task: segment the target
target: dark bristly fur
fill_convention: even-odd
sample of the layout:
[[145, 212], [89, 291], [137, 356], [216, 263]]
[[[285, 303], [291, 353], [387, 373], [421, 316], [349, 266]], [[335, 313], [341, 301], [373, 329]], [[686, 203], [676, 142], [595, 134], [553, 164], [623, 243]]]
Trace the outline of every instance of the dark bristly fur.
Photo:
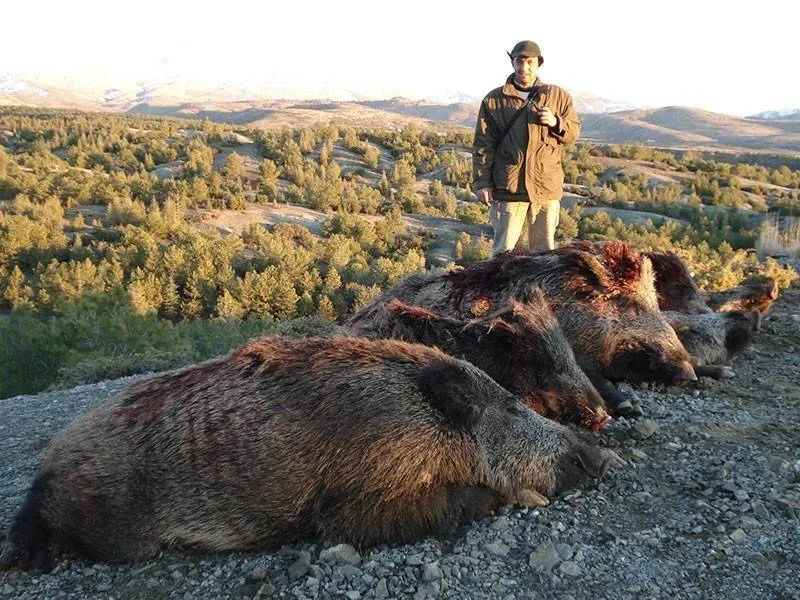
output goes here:
[[677, 254], [670, 252], [664, 253], [650, 252], [645, 254], [651, 261], [655, 275], [655, 279], [659, 308], [664, 311], [678, 311], [688, 314], [705, 314], [713, 311], [706, 303], [704, 295], [692, 278], [687, 266]]
[[687, 351], [693, 356], [697, 374], [716, 378], [732, 376], [733, 371], [725, 366], [751, 342], [760, 325], [760, 316], [765, 315], [778, 295], [777, 284], [772, 280], [764, 284], [745, 285], [725, 292], [703, 294], [693, 280], [686, 264], [674, 253], [654, 253], [647, 253], [654, 265], [659, 304]]
[[485, 316], [468, 321], [443, 316], [419, 307], [410, 306], [396, 299], [387, 304], [378, 306], [373, 318], [353, 325], [349, 333], [360, 336], [402, 340], [436, 346], [451, 355], [467, 360], [477, 366], [543, 416], [562, 422], [575, 424], [594, 430], [604, 426], [610, 419], [600, 395], [578, 365], [570, 346], [541, 292], [537, 290], [532, 293], [536, 301], [523, 304], [512, 299], [509, 305]]
[[780, 294], [776, 281], [772, 279], [759, 283], [746, 284], [729, 290], [718, 292], [702, 292], [693, 280], [686, 264], [673, 252], [664, 253], [652, 252], [645, 254], [650, 258], [655, 272], [659, 306], [663, 311], [677, 311], [689, 314], [703, 314], [713, 312], [743, 311], [748, 312], [757, 311], [765, 317]]
[[[650, 261], [629, 245], [617, 241], [604, 244], [580, 243], [549, 252], [533, 253], [514, 252], [502, 254], [490, 260], [470, 264], [461, 271], [412, 275], [389, 289], [350, 320], [346, 326], [360, 328], [374, 318], [379, 306], [395, 298], [454, 318], [469, 319], [500, 308], [513, 299], [526, 304], [536, 302], [533, 290], [541, 289], [567, 337], [581, 366], [587, 371], [596, 387], [602, 385], [607, 392], [614, 389], [601, 376], [612, 381], [658, 381], [670, 384], [695, 377], [688, 354], [659, 310]], [[626, 400], [622, 396], [604, 397], [613, 409]]]
[[725, 365], [735, 356], [740, 353], [751, 343], [754, 336], [759, 330], [761, 317], [759, 312], [733, 311], [695, 315], [667, 310], [666, 315], [684, 346], [695, 359], [698, 366], [717, 365]]
[[549, 495], [601, 473], [620, 461], [613, 453], [590, 445], [564, 427], [539, 416], [476, 367], [429, 347], [392, 340], [370, 340], [341, 337], [295, 340], [268, 338], [256, 339], [226, 357], [132, 384], [55, 435], [46, 450], [42, 470], [12, 527], [2, 557], [3, 568], [37, 566], [53, 551], [70, 548], [94, 560], [118, 562], [148, 559], [169, 545], [208, 551], [275, 548], [283, 544], [311, 537], [366, 546], [380, 543], [409, 541], [431, 533], [450, 533], [462, 523], [482, 516], [504, 502], [515, 502], [527, 490]]
[[769, 313], [773, 304], [779, 296], [779, 290], [777, 282], [770, 278], [767, 282], [747, 284], [725, 291], [707, 293], [705, 298], [708, 305], [716, 312], [741, 311], [749, 312], [756, 311], [765, 316]]

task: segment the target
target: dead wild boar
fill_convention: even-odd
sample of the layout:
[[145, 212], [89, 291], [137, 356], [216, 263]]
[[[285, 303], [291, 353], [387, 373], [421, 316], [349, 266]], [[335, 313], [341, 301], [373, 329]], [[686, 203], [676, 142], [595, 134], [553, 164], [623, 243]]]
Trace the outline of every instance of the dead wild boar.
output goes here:
[[539, 414], [560, 422], [575, 424], [593, 430], [601, 428], [611, 420], [601, 397], [576, 362], [573, 352], [558, 323], [540, 291], [536, 290], [537, 301], [523, 304], [511, 299], [508, 305], [486, 316], [466, 321], [437, 314], [421, 307], [410, 306], [396, 299], [378, 306], [373, 319], [355, 323], [348, 331], [357, 336], [398, 339], [435, 346], [452, 355], [469, 361], [484, 371], [507, 390], [518, 396]]
[[652, 263], [656, 278], [656, 286], [660, 308], [665, 311], [678, 311], [690, 314], [703, 314], [713, 312], [743, 311], [747, 312], [758, 311], [762, 317], [767, 315], [780, 294], [776, 280], [769, 278], [764, 282], [747, 284], [719, 292], [702, 292], [692, 278], [687, 265], [674, 253], [646, 252]]
[[716, 378], [731, 377], [735, 374], [727, 365], [733, 357], [742, 352], [752, 341], [755, 334], [759, 331], [761, 316], [759, 312], [733, 311], [703, 314], [690, 314], [674, 311], [666, 311], [665, 315], [676, 332], [683, 345], [695, 360], [695, 370], [698, 375]]
[[688, 314], [703, 314], [712, 312], [711, 308], [707, 305], [704, 293], [698, 287], [692, 277], [687, 265], [678, 255], [672, 252], [648, 252], [644, 254], [651, 260], [655, 276], [655, 283], [659, 306], [662, 311], [678, 311]]
[[72, 548], [92, 560], [115, 562], [145, 560], [169, 546], [209, 551], [272, 549], [299, 539], [320, 538], [367, 546], [384, 542], [406, 542], [431, 533], [450, 533], [460, 524], [483, 516], [501, 504], [550, 495], [602, 474], [620, 461], [613, 452], [592, 446], [561, 425], [541, 417], [473, 365], [426, 346], [398, 341], [339, 337], [296, 340], [265, 338], [252, 341], [228, 356], [135, 383], [73, 422], [50, 441], [40, 470], [12, 526], [0, 566], [29, 568], [47, 562], [51, 550]]
[[760, 327], [760, 317], [768, 312], [773, 302], [778, 296], [778, 287], [773, 279], [765, 283], [745, 285], [724, 292], [708, 293], [701, 292], [692, 279], [688, 267], [675, 253], [647, 253], [653, 263], [656, 276], [659, 304], [686, 349], [694, 358], [696, 374], [715, 378], [732, 377], [735, 372], [726, 364], [752, 342], [754, 336]]
[[625, 415], [642, 414], [627, 398], [618, 393], [611, 383], [624, 380], [634, 382], [654, 381], [669, 384], [696, 379], [689, 356], [658, 307], [650, 261], [633, 248], [621, 242], [609, 242], [600, 246], [589, 243], [566, 246], [554, 251], [535, 253], [515, 251], [499, 255], [489, 260], [472, 263], [460, 271], [415, 274], [400, 281], [350, 319], [346, 327], [362, 327], [364, 322], [373, 319], [378, 306], [395, 298], [454, 318], [467, 319], [484, 315], [505, 305], [512, 298], [524, 304], [537, 301], [533, 289], [541, 289], [572, 347], [579, 363], [613, 411]]

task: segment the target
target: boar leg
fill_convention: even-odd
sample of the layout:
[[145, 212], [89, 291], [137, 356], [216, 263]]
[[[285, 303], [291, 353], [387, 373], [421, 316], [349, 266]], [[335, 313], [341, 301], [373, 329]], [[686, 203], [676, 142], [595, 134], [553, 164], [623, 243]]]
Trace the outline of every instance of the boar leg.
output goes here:
[[499, 493], [483, 485], [456, 484], [441, 488], [426, 498], [424, 506], [410, 505], [400, 507], [391, 518], [396, 520], [397, 539], [406, 542], [431, 534], [443, 537], [457, 536], [462, 525], [477, 521], [491, 514], [505, 503]]
[[500, 494], [483, 485], [454, 484], [430, 489], [410, 502], [407, 497], [377, 507], [371, 502], [348, 502], [335, 507], [327, 506], [319, 522], [319, 533], [322, 538], [333, 540], [347, 540], [360, 548], [383, 543], [407, 543], [427, 535], [454, 536], [462, 524], [478, 520], [490, 514], [502, 504]]
[[587, 361], [578, 359], [579, 364], [587, 376], [599, 393], [610, 410], [612, 415], [618, 417], [634, 418], [642, 416], [643, 412], [631, 394], [620, 392], [614, 384], [600, 373], [598, 368], [591, 364]]
[[503, 504], [498, 493], [484, 486], [478, 485], [459, 485], [449, 487], [447, 491], [447, 503], [445, 515], [439, 526], [441, 533], [455, 533], [461, 524], [477, 521], [490, 514]]
[[731, 378], [735, 376], [735, 372], [728, 366], [724, 365], [703, 365], [694, 367], [695, 372], [698, 377], [707, 377], [715, 379]]
[[483, 485], [474, 485], [457, 484], [440, 488], [426, 499], [427, 506], [410, 506], [401, 508], [395, 513], [403, 539], [409, 532], [413, 532], [412, 540], [430, 534], [442, 536], [453, 536], [457, 534], [461, 525], [477, 521], [490, 514], [504, 503], [497, 492]]

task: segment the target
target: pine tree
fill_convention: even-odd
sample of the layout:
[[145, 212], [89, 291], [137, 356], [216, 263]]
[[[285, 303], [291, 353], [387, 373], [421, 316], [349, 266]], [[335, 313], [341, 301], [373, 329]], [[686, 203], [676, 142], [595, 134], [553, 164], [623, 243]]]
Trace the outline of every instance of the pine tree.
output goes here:
[[183, 287], [182, 296], [180, 303], [180, 314], [183, 319], [195, 319], [200, 318], [203, 314], [203, 306], [201, 300], [202, 295], [199, 286], [199, 282], [192, 272], [187, 279]]
[[331, 266], [328, 270], [324, 280], [323, 288], [323, 292], [329, 295], [332, 295], [340, 290], [342, 286], [342, 280], [340, 275], [336, 268]]
[[470, 236], [467, 232], [462, 232], [458, 237], [455, 244], [454, 253], [454, 258], [458, 260], [462, 259], [464, 255], [464, 249], [469, 247], [471, 240]]
[[77, 212], [71, 223], [71, 227], [76, 230], [81, 230], [86, 228], [86, 225], [83, 216], [81, 212]]
[[326, 140], [322, 145], [320, 151], [320, 158], [319, 160], [320, 164], [324, 165], [330, 162], [333, 156], [334, 146], [333, 142], [330, 140]]
[[378, 185], [378, 189], [383, 197], [386, 199], [390, 199], [391, 193], [391, 186], [387, 177], [386, 171], [384, 170], [379, 181]]
[[229, 182], [239, 182], [246, 174], [245, 164], [243, 159], [237, 152], [232, 152], [226, 157], [221, 170], [222, 174]]
[[297, 314], [300, 316], [308, 316], [313, 315], [316, 311], [313, 298], [310, 293], [306, 289], [302, 294], [299, 299], [297, 305]]
[[329, 321], [334, 322], [336, 321], [336, 312], [333, 303], [329, 297], [325, 295], [320, 295], [318, 298], [318, 304], [317, 311], [320, 316]]
[[6, 279], [2, 297], [11, 309], [21, 301], [30, 298], [32, 294], [30, 287], [25, 284], [25, 276], [16, 264]]
[[367, 144], [364, 153], [364, 158], [366, 166], [371, 169], [375, 169], [378, 167], [380, 154], [377, 148], [371, 144]]
[[162, 280], [162, 285], [161, 294], [162, 302], [159, 308], [159, 316], [166, 319], [175, 320], [180, 316], [180, 297], [177, 286], [172, 277], [168, 276]]
[[279, 171], [274, 162], [266, 158], [262, 163], [260, 170], [261, 176], [261, 192], [271, 200], [276, 200], [278, 188], [278, 181]]
[[161, 213], [161, 210], [155, 198], [152, 198], [149, 206], [147, 209], [144, 225], [148, 230], [158, 235], [162, 235], [166, 233], [165, 223]]
[[224, 320], [237, 320], [243, 318], [245, 310], [241, 303], [226, 289], [225, 289], [218, 299], [215, 308], [215, 313], [218, 318]]
[[313, 132], [309, 129], [304, 129], [300, 131], [299, 141], [298, 144], [301, 154], [307, 154], [313, 151], [316, 145], [317, 141], [315, 136]]

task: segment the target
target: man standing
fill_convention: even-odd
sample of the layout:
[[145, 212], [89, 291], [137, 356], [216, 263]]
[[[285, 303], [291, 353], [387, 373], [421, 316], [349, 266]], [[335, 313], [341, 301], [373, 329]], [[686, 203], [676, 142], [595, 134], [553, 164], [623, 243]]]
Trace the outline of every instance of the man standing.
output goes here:
[[475, 131], [473, 149], [473, 185], [478, 201], [489, 205], [489, 214], [494, 233], [493, 256], [514, 248], [526, 223], [529, 228], [529, 248], [536, 250], [554, 249], [555, 230], [558, 222], [564, 175], [561, 164], [561, 145], [575, 142], [580, 132], [580, 123], [569, 94], [558, 86], [544, 83], [536, 76], [543, 60], [539, 46], [532, 40], [518, 42], [509, 54], [514, 70], [504, 85], [491, 91], [481, 103]]

